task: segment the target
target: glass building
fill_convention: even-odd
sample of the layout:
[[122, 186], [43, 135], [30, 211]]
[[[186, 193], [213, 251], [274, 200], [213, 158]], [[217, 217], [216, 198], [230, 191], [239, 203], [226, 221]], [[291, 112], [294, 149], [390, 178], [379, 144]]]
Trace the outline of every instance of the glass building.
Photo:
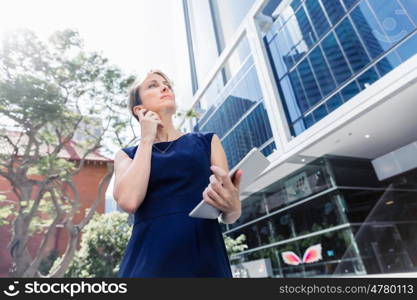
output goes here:
[[272, 164], [241, 194], [242, 216], [235, 224], [222, 224], [224, 234], [233, 238], [245, 234], [247, 249], [233, 255], [231, 261], [235, 276], [266, 277], [309, 277], [417, 272], [417, 237], [414, 233], [417, 225], [417, 120], [416, 116], [417, 90], [417, 0], [197, 0], [182, 0], [188, 44], [194, 109], [198, 116], [186, 123], [187, 131], [213, 131], [220, 137], [231, 169], [254, 147], [258, 148]]

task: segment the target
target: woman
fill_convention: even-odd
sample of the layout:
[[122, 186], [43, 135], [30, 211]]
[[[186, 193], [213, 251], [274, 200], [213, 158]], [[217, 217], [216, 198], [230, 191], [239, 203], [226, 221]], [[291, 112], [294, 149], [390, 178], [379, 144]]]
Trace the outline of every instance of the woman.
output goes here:
[[141, 129], [141, 139], [139, 145], [121, 149], [116, 153], [114, 161], [115, 172], [114, 197], [118, 204], [124, 211], [134, 214], [134, 223], [131, 236], [118, 272], [118, 277], [232, 277], [230, 266], [220, 226], [217, 219], [205, 219], [189, 217], [189, 213], [202, 199], [222, 211], [221, 218], [222, 223], [233, 223], [240, 217], [241, 211], [239, 188], [242, 172], [238, 171], [232, 181], [228, 175], [229, 172], [225, 152], [217, 135], [213, 133], [192, 132], [184, 134], [174, 128], [172, 118], [176, 110], [175, 96], [169, 78], [161, 71], [150, 71], [142, 82], [133, 85], [129, 93], [129, 107], [134, 117], [139, 121]]

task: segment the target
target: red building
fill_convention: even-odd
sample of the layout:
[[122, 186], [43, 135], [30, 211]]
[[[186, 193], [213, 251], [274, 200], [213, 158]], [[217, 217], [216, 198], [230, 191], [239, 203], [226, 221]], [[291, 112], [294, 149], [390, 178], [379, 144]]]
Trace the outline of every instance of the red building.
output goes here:
[[[80, 207], [78, 212], [74, 218], [74, 224], [77, 224], [83, 219], [86, 208], [90, 208], [98, 197], [98, 187], [100, 182], [106, 174], [109, 166], [113, 164], [113, 160], [102, 155], [95, 151], [88, 155], [80, 172], [74, 176], [73, 181], [79, 194]], [[11, 225], [0, 226], [0, 277], [8, 277], [9, 269], [11, 266], [11, 257], [7, 247], [12, 237]], [[47, 255], [53, 250], [58, 250], [60, 255], [64, 253], [67, 246], [68, 236], [66, 229], [59, 223], [56, 233], [47, 246]], [[78, 143], [73, 140], [66, 144], [60, 152], [59, 157], [74, 162], [80, 162]], [[18, 198], [14, 192], [10, 183], [6, 178], [0, 176], [0, 194], [6, 196], [6, 200], [18, 201]], [[28, 239], [28, 248], [33, 258], [44, 236], [39, 234], [35, 234]], [[97, 210], [98, 213], [104, 213], [104, 201], [107, 185], [103, 186], [103, 190]], [[0, 147], [2, 153], [10, 153], [11, 147], [2, 139]], [[16, 131], [8, 131], [7, 134], [12, 141], [17, 141], [20, 133]], [[46, 153], [47, 147], [41, 146], [40, 153]], [[42, 179], [37, 174], [32, 178]], [[21, 145], [24, 145], [25, 135], [22, 139]], [[0, 201], [0, 205], [4, 205], [4, 202]], [[73, 199], [70, 192], [69, 197]]]

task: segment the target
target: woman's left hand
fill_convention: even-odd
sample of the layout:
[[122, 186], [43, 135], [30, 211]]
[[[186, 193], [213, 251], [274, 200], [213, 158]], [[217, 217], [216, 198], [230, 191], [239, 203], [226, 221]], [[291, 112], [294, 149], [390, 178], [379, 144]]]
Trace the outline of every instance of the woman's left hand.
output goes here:
[[239, 191], [242, 174], [242, 170], [238, 169], [235, 174], [233, 178], [233, 182], [225, 170], [218, 166], [212, 165], [210, 168], [213, 173], [210, 177], [210, 184], [206, 188], [203, 193], [203, 200], [220, 210], [227, 215], [228, 214], [236, 214], [241, 212], [241, 203], [239, 195], [240, 193]]

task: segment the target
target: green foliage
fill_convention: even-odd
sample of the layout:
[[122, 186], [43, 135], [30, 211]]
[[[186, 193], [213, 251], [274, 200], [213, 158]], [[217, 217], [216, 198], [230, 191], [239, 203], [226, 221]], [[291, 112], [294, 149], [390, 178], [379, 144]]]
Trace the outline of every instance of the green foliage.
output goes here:
[[[131, 227], [127, 222], [128, 214], [117, 212], [110, 212], [112, 213], [100, 215], [96, 212], [93, 218], [85, 227], [82, 232], [82, 238], [80, 250], [76, 254], [67, 271], [64, 276], [74, 278], [116, 277], [121, 260], [131, 234]], [[62, 256], [54, 262], [54, 267], [62, 261]]]
[[226, 235], [224, 238], [226, 249], [229, 256], [229, 257], [233, 257], [233, 254], [238, 253], [249, 247], [247, 245], [243, 243], [246, 239], [246, 237], [243, 233], [236, 238], [237, 239], [232, 239], [232, 238]]

